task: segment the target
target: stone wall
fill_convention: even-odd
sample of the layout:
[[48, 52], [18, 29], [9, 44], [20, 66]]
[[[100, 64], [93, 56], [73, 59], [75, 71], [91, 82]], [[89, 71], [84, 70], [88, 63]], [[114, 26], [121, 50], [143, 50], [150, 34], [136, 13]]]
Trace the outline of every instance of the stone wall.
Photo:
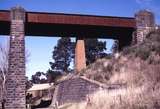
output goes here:
[[70, 102], [79, 102], [85, 100], [86, 100], [86, 96], [91, 93], [92, 93], [99, 88], [98, 85], [91, 83], [90, 83], [87, 81], [80, 78], [76, 78], [74, 79], [73, 79], [61, 82], [59, 85], [59, 91], [57, 96], [57, 100], [59, 105]]
[[87, 100], [87, 96], [90, 94], [93, 94], [94, 92], [99, 90], [100, 89], [107, 89], [107, 90], [111, 89], [115, 89], [118, 87], [116, 86], [107, 86], [96, 81], [87, 79], [88, 78], [80, 77], [72, 77], [74, 78], [67, 79], [63, 81], [60, 82], [57, 86], [57, 92], [54, 93], [53, 101], [51, 105], [52, 106], [56, 103], [54, 102], [58, 102], [58, 104], [59, 106], [64, 104], [67, 103], [74, 103], [83, 101]]

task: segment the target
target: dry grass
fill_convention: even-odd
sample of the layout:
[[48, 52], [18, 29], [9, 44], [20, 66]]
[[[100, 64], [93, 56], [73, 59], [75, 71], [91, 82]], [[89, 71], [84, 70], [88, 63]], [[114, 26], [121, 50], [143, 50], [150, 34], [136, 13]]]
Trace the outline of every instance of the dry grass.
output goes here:
[[[160, 93], [156, 93], [159, 91], [151, 91], [147, 92], [143, 89], [145, 88], [130, 88], [128, 89], [123, 89], [112, 92], [102, 91], [100, 91], [91, 96], [91, 100], [90, 104], [87, 109], [155, 109], [156, 103], [159, 103], [159, 101], [158, 101]], [[159, 108], [156, 109], [159, 109], [160, 107]]]
[[[105, 81], [108, 84], [125, 84], [123, 83], [127, 84], [127, 88], [111, 91], [101, 90], [92, 95], [89, 96], [90, 100], [88, 102], [84, 103], [73, 104], [68, 107], [62, 109], [160, 109], [160, 65], [158, 64], [150, 64], [146, 61], [144, 61], [139, 58], [125, 57], [122, 56], [117, 59], [115, 64], [113, 64], [112, 74], [109, 79]], [[103, 60], [101, 64], [102, 65], [106, 62]], [[105, 72], [101, 73], [105, 75]], [[93, 77], [97, 75], [92, 75]], [[105, 67], [107, 67], [108, 63]]]
[[159, 103], [160, 103], [159, 98], [160, 94], [159, 90], [152, 91], [146, 92], [148, 91], [143, 88], [145, 87], [141, 87], [134, 89], [136, 88], [121, 89], [114, 91], [110, 91], [110, 92], [102, 90], [95, 93], [96, 94], [90, 95], [90, 101], [88, 102], [80, 103], [76, 103], [65, 105], [58, 109], [160, 109], [158, 102]]
[[113, 57], [110, 59], [103, 59], [97, 60], [97, 62], [91, 65], [85, 70], [80, 74], [83, 75], [87, 77], [88, 78], [102, 82], [108, 84], [126, 84], [128, 88], [124, 89], [120, 89], [112, 91], [101, 90], [95, 93], [96, 94], [89, 95], [89, 100], [85, 103], [73, 104], [71, 105], [75, 107], [65, 109], [160, 109], [160, 55], [160, 31], [158, 31], [158, 32], [150, 34], [145, 42], [141, 44], [130, 47], [126, 49], [117, 56]]
[[121, 56], [116, 62], [118, 63], [113, 64], [112, 74], [108, 80], [107, 83], [111, 84], [120, 83], [118, 84], [126, 83], [127, 85], [127, 89], [121, 89], [113, 91], [107, 92], [109, 91], [100, 91], [90, 96], [90, 102], [88, 107], [87, 105], [87, 109], [160, 109], [160, 64], [149, 64], [148, 61], [144, 61], [139, 58], [125, 57]]
[[75, 103], [65, 104], [57, 108], [60, 109], [86, 109], [87, 103], [85, 102], [81, 102], [83, 103]]

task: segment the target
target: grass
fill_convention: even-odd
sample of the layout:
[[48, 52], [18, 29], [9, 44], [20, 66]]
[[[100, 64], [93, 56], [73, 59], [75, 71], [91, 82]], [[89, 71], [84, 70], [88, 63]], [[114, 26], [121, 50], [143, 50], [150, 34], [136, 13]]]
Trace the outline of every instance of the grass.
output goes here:
[[87, 101], [83, 103], [75, 103], [71, 104], [68, 108], [63, 108], [66, 109], [160, 109], [160, 54], [160, 31], [155, 32], [151, 33], [147, 36], [147, 38], [143, 43], [136, 45], [134, 45], [125, 49], [120, 53], [118, 57], [113, 57], [109, 59], [100, 59], [96, 62], [91, 65], [79, 75], [85, 75], [88, 78], [96, 80], [102, 82], [106, 84], [126, 84], [127, 88], [115, 90], [114, 91], [100, 90], [95, 93], [91, 95], [89, 95], [88, 101]]

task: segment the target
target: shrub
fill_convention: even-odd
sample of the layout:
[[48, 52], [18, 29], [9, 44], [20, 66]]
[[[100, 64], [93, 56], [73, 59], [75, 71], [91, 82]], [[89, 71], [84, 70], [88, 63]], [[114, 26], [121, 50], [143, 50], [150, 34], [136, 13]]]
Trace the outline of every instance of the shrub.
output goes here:
[[159, 100], [160, 92], [160, 31], [155, 31], [149, 34], [148, 33], [147, 39], [143, 42], [139, 44], [130, 46], [131, 47], [124, 48], [119, 58], [116, 58], [112, 57], [109, 59], [102, 59], [91, 65], [90, 66], [89, 68], [84, 71], [84, 75], [89, 78], [102, 82], [106, 84], [122, 84], [126, 83], [127, 87], [126, 89], [121, 89], [109, 92], [104, 90], [99, 91], [92, 95], [90, 95], [91, 100], [89, 104], [83, 109], [160, 109], [160, 98]]

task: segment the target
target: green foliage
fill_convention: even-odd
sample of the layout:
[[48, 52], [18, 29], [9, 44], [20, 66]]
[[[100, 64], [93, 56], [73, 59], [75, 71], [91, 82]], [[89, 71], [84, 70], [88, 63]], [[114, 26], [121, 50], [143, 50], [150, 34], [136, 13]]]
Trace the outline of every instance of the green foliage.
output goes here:
[[41, 78], [41, 76], [47, 77], [46, 76], [46, 74], [42, 72], [36, 72], [35, 75], [32, 75], [31, 80], [32, 83], [37, 84], [46, 83], [47, 81], [47, 79], [45, 78]]
[[62, 37], [62, 38], [58, 40], [57, 44], [54, 48], [53, 53], [52, 51], [52, 56], [53, 62], [50, 62], [51, 70], [50, 68], [47, 72], [47, 78], [49, 82], [55, 82], [56, 78], [57, 78], [63, 74], [66, 73], [68, 73], [72, 70], [69, 67], [71, 62], [74, 57], [74, 51], [75, 43], [70, 41], [72, 40], [68, 37]]
[[86, 61], [87, 65], [88, 65], [96, 61], [96, 59], [105, 57], [106, 56], [108, 55], [103, 51], [106, 50], [106, 42], [100, 41], [97, 40], [99, 39], [86, 39], [85, 42], [86, 55], [87, 63]]
[[62, 73], [64, 72], [68, 72], [70, 71], [69, 67], [72, 59], [74, 56], [73, 51], [74, 53], [74, 44], [75, 43], [71, 42], [71, 39], [67, 37], [62, 37], [62, 38], [58, 40], [57, 46], [54, 47], [52, 58], [53, 58], [54, 62], [50, 62], [51, 68], [53, 71]]
[[26, 77], [26, 90], [27, 90], [32, 87], [33, 84], [32, 83], [29, 79], [28, 81], [28, 77]]
[[[72, 60], [73, 58], [74, 60], [75, 50], [75, 42], [71, 42], [71, 39], [67, 37], [62, 37], [62, 38], [58, 40], [57, 46], [54, 47], [52, 58], [53, 58], [53, 62], [50, 62], [51, 67], [52, 68], [47, 71], [47, 77], [51, 83], [51, 81], [55, 81], [56, 78], [60, 76], [65, 72], [66, 73], [68, 73], [72, 71], [69, 67]], [[98, 39], [86, 39], [85, 42], [86, 57], [87, 61], [87, 65], [91, 64], [91, 63], [95, 62], [96, 59], [104, 57], [108, 55], [103, 51], [106, 50], [106, 42], [98, 41]]]
[[141, 59], [146, 60], [148, 59], [152, 52], [154, 52], [158, 54], [160, 53], [160, 32], [158, 31], [154, 31], [147, 35], [146, 40], [145, 38], [144, 42], [140, 43], [141, 44], [134, 45], [130, 47], [124, 48], [122, 53], [125, 55], [132, 55], [136, 57], [140, 57]]
[[[66, 72], [70, 72], [71, 70], [69, 68], [71, 62], [74, 57], [75, 53], [74, 54], [75, 48], [75, 43], [70, 41], [72, 40], [71, 39], [66, 37], [62, 37], [62, 38], [58, 40], [57, 46], [54, 47], [54, 49], [52, 57], [54, 61], [55, 62], [50, 62], [51, 67], [52, 71], [61, 72], [61, 73]], [[106, 56], [106, 53], [103, 51], [106, 50], [106, 42], [98, 41], [98, 39], [86, 39], [85, 42], [86, 57], [87, 61], [87, 65], [93, 63], [96, 59], [101, 58]]]
[[57, 81], [55, 80], [62, 75], [61, 72], [50, 70], [52, 69], [49, 69], [46, 74], [47, 75], [47, 79], [49, 83]]

